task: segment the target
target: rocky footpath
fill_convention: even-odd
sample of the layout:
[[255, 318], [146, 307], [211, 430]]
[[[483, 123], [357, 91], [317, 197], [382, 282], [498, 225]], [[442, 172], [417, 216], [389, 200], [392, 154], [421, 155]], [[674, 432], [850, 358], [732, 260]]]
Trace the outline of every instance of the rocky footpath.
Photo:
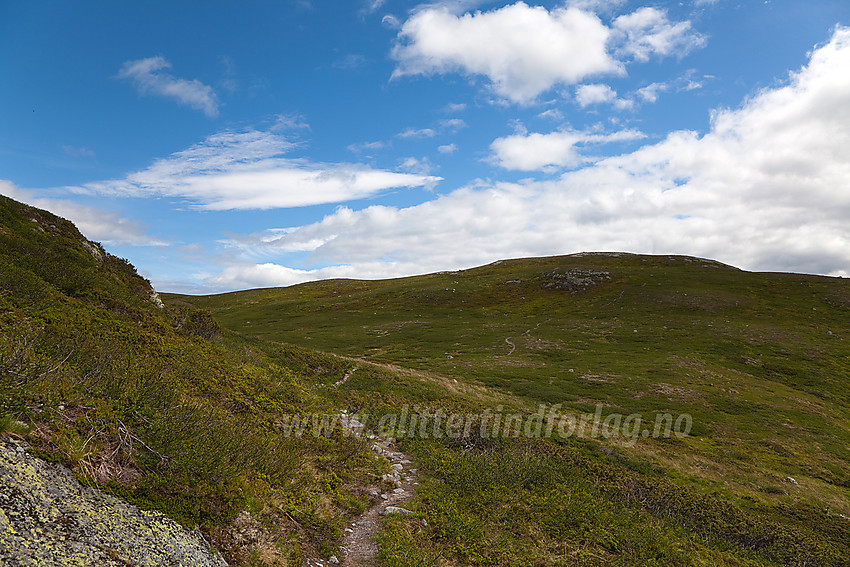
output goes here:
[[349, 522], [345, 529], [345, 536], [341, 548], [341, 558], [332, 555], [329, 559], [310, 558], [303, 563], [304, 567], [330, 567], [334, 565], [345, 567], [366, 567], [374, 565], [378, 550], [377, 544], [374, 539], [382, 527], [381, 517], [390, 514], [412, 515], [414, 512], [396, 505], [411, 499], [418, 484], [416, 480], [417, 469], [409, 467], [412, 463], [411, 456], [399, 450], [395, 439], [378, 436], [373, 432], [365, 430], [365, 426], [354, 416], [342, 411], [341, 425], [357, 436], [364, 436], [372, 442], [371, 450], [388, 461], [390, 465], [390, 472], [383, 475], [381, 483], [371, 487], [367, 491], [370, 502], [369, 508], [359, 517]]
[[22, 441], [0, 439], [0, 565], [11, 567], [24, 566], [200, 566], [226, 566], [225, 562], [204, 540], [200, 533], [188, 531], [160, 513], [141, 510], [116, 498], [80, 484], [66, 468], [43, 461], [26, 452], [27, 445]]

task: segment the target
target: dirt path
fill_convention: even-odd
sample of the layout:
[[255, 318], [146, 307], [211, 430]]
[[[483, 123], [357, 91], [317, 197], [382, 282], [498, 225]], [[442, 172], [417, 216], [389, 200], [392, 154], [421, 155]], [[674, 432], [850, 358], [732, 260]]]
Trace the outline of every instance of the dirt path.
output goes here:
[[367, 365], [391, 371], [400, 375], [407, 376], [437, 384], [453, 393], [474, 397], [482, 401], [496, 404], [508, 401], [519, 406], [525, 402], [512, 395], [502, 392], [497, 392], [486, 386], [468, 381], [462, 378], [458, 380], [455, 376], [427, 371], [409, 368], [385, 362], [372, 361], [364, 358], [336, 355], [339, 358], [345, 359], [358, 364]]
[[378, 548], [374, 538], [382, 528], [382, 516], [388, 513], [410, 513], [400, 505], [412, 498], [417, 484], [416, 479], [417, 469], [411, 468], [412, 462], [411, 456], [397, 449], [396, 440], [378, 437], [370, 433], [365, 433], [363, 424], [354, 417], [342, 412], [342, 425], [358, 435], [365, 435], [373, 441], [371, 450], [387, 459], [391, 464], [392, 472], [384, 475], [381, 484], [370, 487], [368, 491], [370, 506], [364, 513], [347, 524], [343, 543], [341, 547], [341, 557], [334, 556], [328, 559], [307, 559], [304, 563], [304, 567], [325, 567], [333, 565], [341, 565], [345, 567], [369, 567], [375, 565]]
[[[505, 342], [511, 347], [510, 351], [504, 356], [509, 356], [513, 354], [516, 349], [515, 343], [511, 340], [513, 336], [505, 338]], [[542, 322], [538, 322], [533, 329], [532, 328], [528, 329], [521, 334], [530, 337], [531, 331], [537, 329], [541, 326]], [[544, 322], [548, 322], [552, 319], [548, 319]]]
[[342, 548], [344, 556], [342, 565], [348, 567], [364, 567], [373, 565], [378, 551], [374, 538], [381, 528], [381, 516], [386, 515], [388, 507], [400, 508], [401, 504], [411, 499], [414, 493], [416, 484], [416, 469], [410, 469], [412, 462], [410, 456], [398, 450], [387, 440], [377, 439], [372, 449], [387, 458], [398, 471], [397, 477], [390, 476], [387, 480], [393, 483], [396, 488], [387, 492], [380, 492], [377, 488], [370, 494], [371, 507], [361, 516], [352, 522], [346, 529], [346, 535]]
[[[304, 561], [303, 567], [328, 567], [334, 565], [349, 567], [369, 567], [375, 565], [378, 549], [374, 538], [382, 529], [382, 516], [390, 509], [390, 513], [405, 513], [404, 503], [412, 499], [417, 485], [417, 470], [413, 465], [411, 456], [399, 450], [396, 440], [379, 437], [364, 430], [364, 425], [342, 411], [342, 425], [358, 435], [364, 435], [372, 441], [371, 449], [386, 458], [393, 468], [394, 473], [385, 477], [381, 484], [368, 487], [370, 507], [360, 516], [350, 521], [346, 526], [340, 556], [325, 559], [309, 558]], [[360, 364], [382, 368], [398, 374], [436, 383], [453, 392], [471, 396], [483, 401], [489, 400], [496, 404], [510, 402], [519, 407], [523, 406], [522, 401], [509, 394], [492, 391], [486, 386], [459, 381], [452, 376], [408, 368], [388, 363], [337, 355], [341, 358]], [[346, 372], [342, 378], [330, 387], [336, 388], [346, 383], [355, 372], [356, 368]], [[516, 349], [510, 337], [505, 341]]]
[[333, 387], [336, 388], [346, 383], [351, 377], [357, 369], [355, 368], [353, 369], [348, 371], [344, 374], [343, 378], [333, 384]]

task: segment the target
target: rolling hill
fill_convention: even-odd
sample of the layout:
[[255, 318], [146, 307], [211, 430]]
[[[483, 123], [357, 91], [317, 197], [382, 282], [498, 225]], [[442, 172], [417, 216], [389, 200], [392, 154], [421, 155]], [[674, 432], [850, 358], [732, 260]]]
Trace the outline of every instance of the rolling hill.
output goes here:
[[[615, 414], [692, 416], [691, 436], [681, 439], [596, 436], [600, 451], [653, 466], [676, 485], [745, 510], [799, 524], [803, 515], [841, 528], [833, 540], [845, 546], [850, 506], [850, 419], [848, 389], [850, 382], [850, 281], [839, 278], [777, 273], [750, 273], [710, 260], [676, 256], [643, 256], [614, 253], [590, 253], [567, 256], [503, 261], [474, 269], [383, 281], [337, 280], [184, 299], [211, 312], [223, 326], [259, 340], [294, 344], [350, 357], [354, 360], [438, 375], [444, 383], [458, 383], [503, 393], [531, 413], [541, 404], [562, 404], [562, 411], [580, 416], [601, 410], [601, 418]], [[350, 389], [370, 387], [352, 379]], [[821, 530], [815, 538], [827, 541], [832, 537]]]
[[[850, 553], [850, 428], [848, 408], [850, 287], [847, 280], [803, 275], [749, 273], [705, 259], [593, 254], [505, 261], [470, 270], [383, 281], [338, 280], [204, 297], [158, 295], [130, 264], [83, 237], [68, 220], [0, 197], [0, 437], [26, 440], [32, 455], [68, 466], [79, 480], [148, 510], [158, 510], [191, 530], [196, 526], [232, 565], [302, 565], [344, 556], [345, 531], [392, 486], [389, 462], [376, 456], [369, 439], [349, 435], [337, 424], [323, 431], [314, 417], [356, 413], [370, 429], [396, 439], [419, 473], [408, 514], [387, 514], [378, 533], [377, 565], [845, 565]], [[669, 421], [678, 424], [672, 435], [652, 426]], [[292, 435], [295, 420], [305, 426], [304, 435]], [[583, 424], [563, 435], [563, 423]]]

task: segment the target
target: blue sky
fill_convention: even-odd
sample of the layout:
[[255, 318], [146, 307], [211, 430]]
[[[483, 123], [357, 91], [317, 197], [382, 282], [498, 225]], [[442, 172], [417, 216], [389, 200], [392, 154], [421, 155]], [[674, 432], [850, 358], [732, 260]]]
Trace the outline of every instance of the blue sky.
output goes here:
[[419, 4], [397, 0], [237, 2], [32, 2], [0, 3], [0, 192], [67, 217], [117, 255], [128, 258], [160, 290], [198, 293], [289, 284], [330, 277], [381, 278], [471, 267], [503, 258], [605, 250], [709, 257], [744, 268], [850, 276], [850, 30], [850, 5], [845, 0], [773, 1], [686, 0], [681, 2], [606, 0], [531, 3], [456, 1]]

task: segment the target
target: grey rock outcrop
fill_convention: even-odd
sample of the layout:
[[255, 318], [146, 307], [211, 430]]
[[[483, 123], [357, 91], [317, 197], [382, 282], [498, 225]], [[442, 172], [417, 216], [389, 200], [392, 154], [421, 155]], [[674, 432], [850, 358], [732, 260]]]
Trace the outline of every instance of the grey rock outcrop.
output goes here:
[[609, 272], [578, 268], [575, 268], [562, 272], [556, 269], [543, 275], [542, 282], [542, 287], [549, 289], [553, 289], [575, 291], [585, 289], [602, 281], [611, 279], [611, 275]]
[[145, 511], [95, 489], [81, 485], [66, 468], [45, 462], [27, 453], [23, 442], [5, 442], [0, 439], [0, 565], [11, 567], [85, 565], [112, 566], [182, 566], [221, 567], [227, 564], [203, 539], [199, 532], [188, 531], [161, 513]]

